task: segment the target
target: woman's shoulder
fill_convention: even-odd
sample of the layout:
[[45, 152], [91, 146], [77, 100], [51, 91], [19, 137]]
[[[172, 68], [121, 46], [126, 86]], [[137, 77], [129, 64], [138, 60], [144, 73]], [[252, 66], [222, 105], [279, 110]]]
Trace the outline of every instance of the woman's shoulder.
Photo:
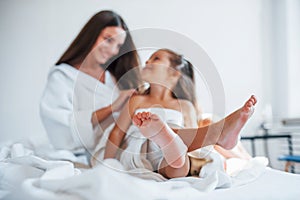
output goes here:
[[49, 75], [56, 74], [77, 74], [78, 72], [78, 70], [70, 65], [65, 63], [62, 63], [58, 65], [54, 65], [53, 68], [52, 66], [49, 72]]
[[50, 70], [48, 74], [48, 78], [55, 77], [69, 77], [73, 78], [77, 76], [78, 72], [79, 71], [70, 65], [63, 63], [59, 65], [54, 65]]

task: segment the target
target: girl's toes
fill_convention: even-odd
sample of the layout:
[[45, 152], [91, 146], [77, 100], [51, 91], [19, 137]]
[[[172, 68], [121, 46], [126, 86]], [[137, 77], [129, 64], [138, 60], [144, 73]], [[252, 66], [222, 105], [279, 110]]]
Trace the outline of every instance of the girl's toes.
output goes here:
[[136, 115], [135, 115], [132, 120], [133, 120], [133, 122], [136, 126], [140, 126], [141, 124], [141, 120], [136, 117]]

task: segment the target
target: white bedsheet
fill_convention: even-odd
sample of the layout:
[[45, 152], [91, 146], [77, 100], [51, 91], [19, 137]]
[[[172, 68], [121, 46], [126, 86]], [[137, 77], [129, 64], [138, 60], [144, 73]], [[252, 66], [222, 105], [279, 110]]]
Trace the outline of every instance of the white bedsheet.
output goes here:
[[247, 184], [238, 187], [234, 187], [227, 189], [222, 189], [216, 190], [206, 195], [211, 199], [218, 199], [222, 200], [229, 199], [237, 199], [250, 200], [256, 199], [289, 200], [295, 199], [295, 200], [300, 198], [300, 192], [299, 188], [300, 184], [300, 175], [288, 173], [281, 171], [269, 168], [267, 168], [266, 172], [260, 177], [256, 180]]
[[[0, 162], [0, 198], [11, 199], [131, 199], [217, 199], [298, 199], [300, 195], [300, 191], [298, 188], [300, 184], [300, 176], [286, 173], [268, 168], [263, 174], [250, 182], [243, 182], [245, 177], [255, 177], [250, 173], [256, 173], [255, 168], [251, 168], [251, 164], [238, 175], [230, 188], [222, 189], [218, 189], [211, 191], [208, 187], [216, 188], [216, 184], [221, 184], [215, 181], [218, 174], [209, 176], [205, 181], [200, 182], [191, 177], [187, 180], [187, 178], [160, 182], [152, 180], [147, 180], [132, 176], [124, 172], [123, 167], [118, 161], [111, 159], [93, 169], [78, 171], [69, 161], [49, 161], [36, 156], [30, 153], [30, 151], [22, 150], [19, 145], [19, 152], [9, 153], [15, 157], [7, 159], [2, 157], [2, 162]], [[205, 192], [195, 189], [201, 187], [205, 188]]]
[[[267, 166], [267, 162], [261, 162], [262, 159], [255, 158], [243, 164], [241, 169], [234, 170], [230, 170], [232, 175], [230, 176], [224, 169], [224, 161], [220, 155], [214, 149], [212, 145], [196, 150], [190, 153], [195, 157], [213, 160], [213, 162], [207, 164], [202, 167], [200, 172], [199, 177], [186, 177], [171, 179], [171, 181], [180, 181], [187, 182], [194, 188], [200, 191], [206, 192], [214, 190], [217, 188], [226, 188], [243, 184], [254, 180], [262, 174]], [[131, 126], [127, 132], [128, 133], [123, 141], [124, 145], [123, 151], [120, 151], [118, 156], [121, 163], [125, 169], [133, 175], [140, 178], [160, 181], [164, 181], [168, 180], [159, 174], [152, 172], [153, 168], [147, 157], [146, 147], [145, 146], [147, 139], [141, 135], [140, 130], [135, 126]], [[97, 156], [97, 163], [103, 162], [105, 149], [109, 134], [114, 125], [112, 125], [106, 129], [101, 139], [96, 148]], [[135, 173], [137, 172], [141, 172], [141, 170], [145, 173]]]

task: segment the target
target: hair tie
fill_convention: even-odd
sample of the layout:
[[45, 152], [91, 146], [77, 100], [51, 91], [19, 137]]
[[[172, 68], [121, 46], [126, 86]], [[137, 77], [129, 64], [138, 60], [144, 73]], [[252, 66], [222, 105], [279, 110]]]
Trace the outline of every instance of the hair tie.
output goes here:
[[175, 68], [178, 70], [180, 70], [186, 66], [187, 62], [182, 56], [181, 62], [182, 63]]

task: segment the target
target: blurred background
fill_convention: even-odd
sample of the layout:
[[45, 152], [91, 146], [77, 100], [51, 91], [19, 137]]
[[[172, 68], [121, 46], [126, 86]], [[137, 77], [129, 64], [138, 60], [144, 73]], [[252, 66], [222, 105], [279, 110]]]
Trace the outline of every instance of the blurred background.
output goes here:
[[[114, 10], [122, 16], [131, 30], [146, 28], [160, 28], [174, 31], [186, 36], [203, 48], [213, 62], [222, 80], [225, 94], [225, 115], [229, 113], [243, 105], [244, 101], [252, 94], [256, 95], [259, 102], [252, 118], [241, 133], [243, 137], [260, 136], [266, 134], [266, 130], [260, 128], [264, 122], [269, 134], [292, 134], [294, 153], [300, 152], [299, 128], [299, 124], [290, 129], [274, 133], [270, 132], [281, 123], [282, 118], [300, 118], [300, 0], [163, 0], [154, 0], [150, 1], [132, 0], [127, 1], [119, 0], [102, 1], [98, 0], [0, 0], [0, 64], [1, 68], [0, 79], [0, 142], [30, 139], [37, 143], [47, 142], [47, 138], [39, 117], [39, 101], [47, 79], [47, 73], [78, 33], [82, 27], [92, 15], [101, 10], [106, 9]], [[267, 155], [270, 159], [271, 166], [278, 169], [283, 169], [284, 163], [277, 160], [277, 156], [288, 153], [288, 144], [285, 137], [275, 139], [257, 140], [254, 145], [256, 155]], [[213, 113], [213, 106], [208, 91], [204, 84], [199, 81], [197, 90], [200, 104], [204, 113]], [[254, 149], [250, 140], [242, 140], [245, 146], [250, 152]], [[141, 55], [144, 62], [148, 55]]]

